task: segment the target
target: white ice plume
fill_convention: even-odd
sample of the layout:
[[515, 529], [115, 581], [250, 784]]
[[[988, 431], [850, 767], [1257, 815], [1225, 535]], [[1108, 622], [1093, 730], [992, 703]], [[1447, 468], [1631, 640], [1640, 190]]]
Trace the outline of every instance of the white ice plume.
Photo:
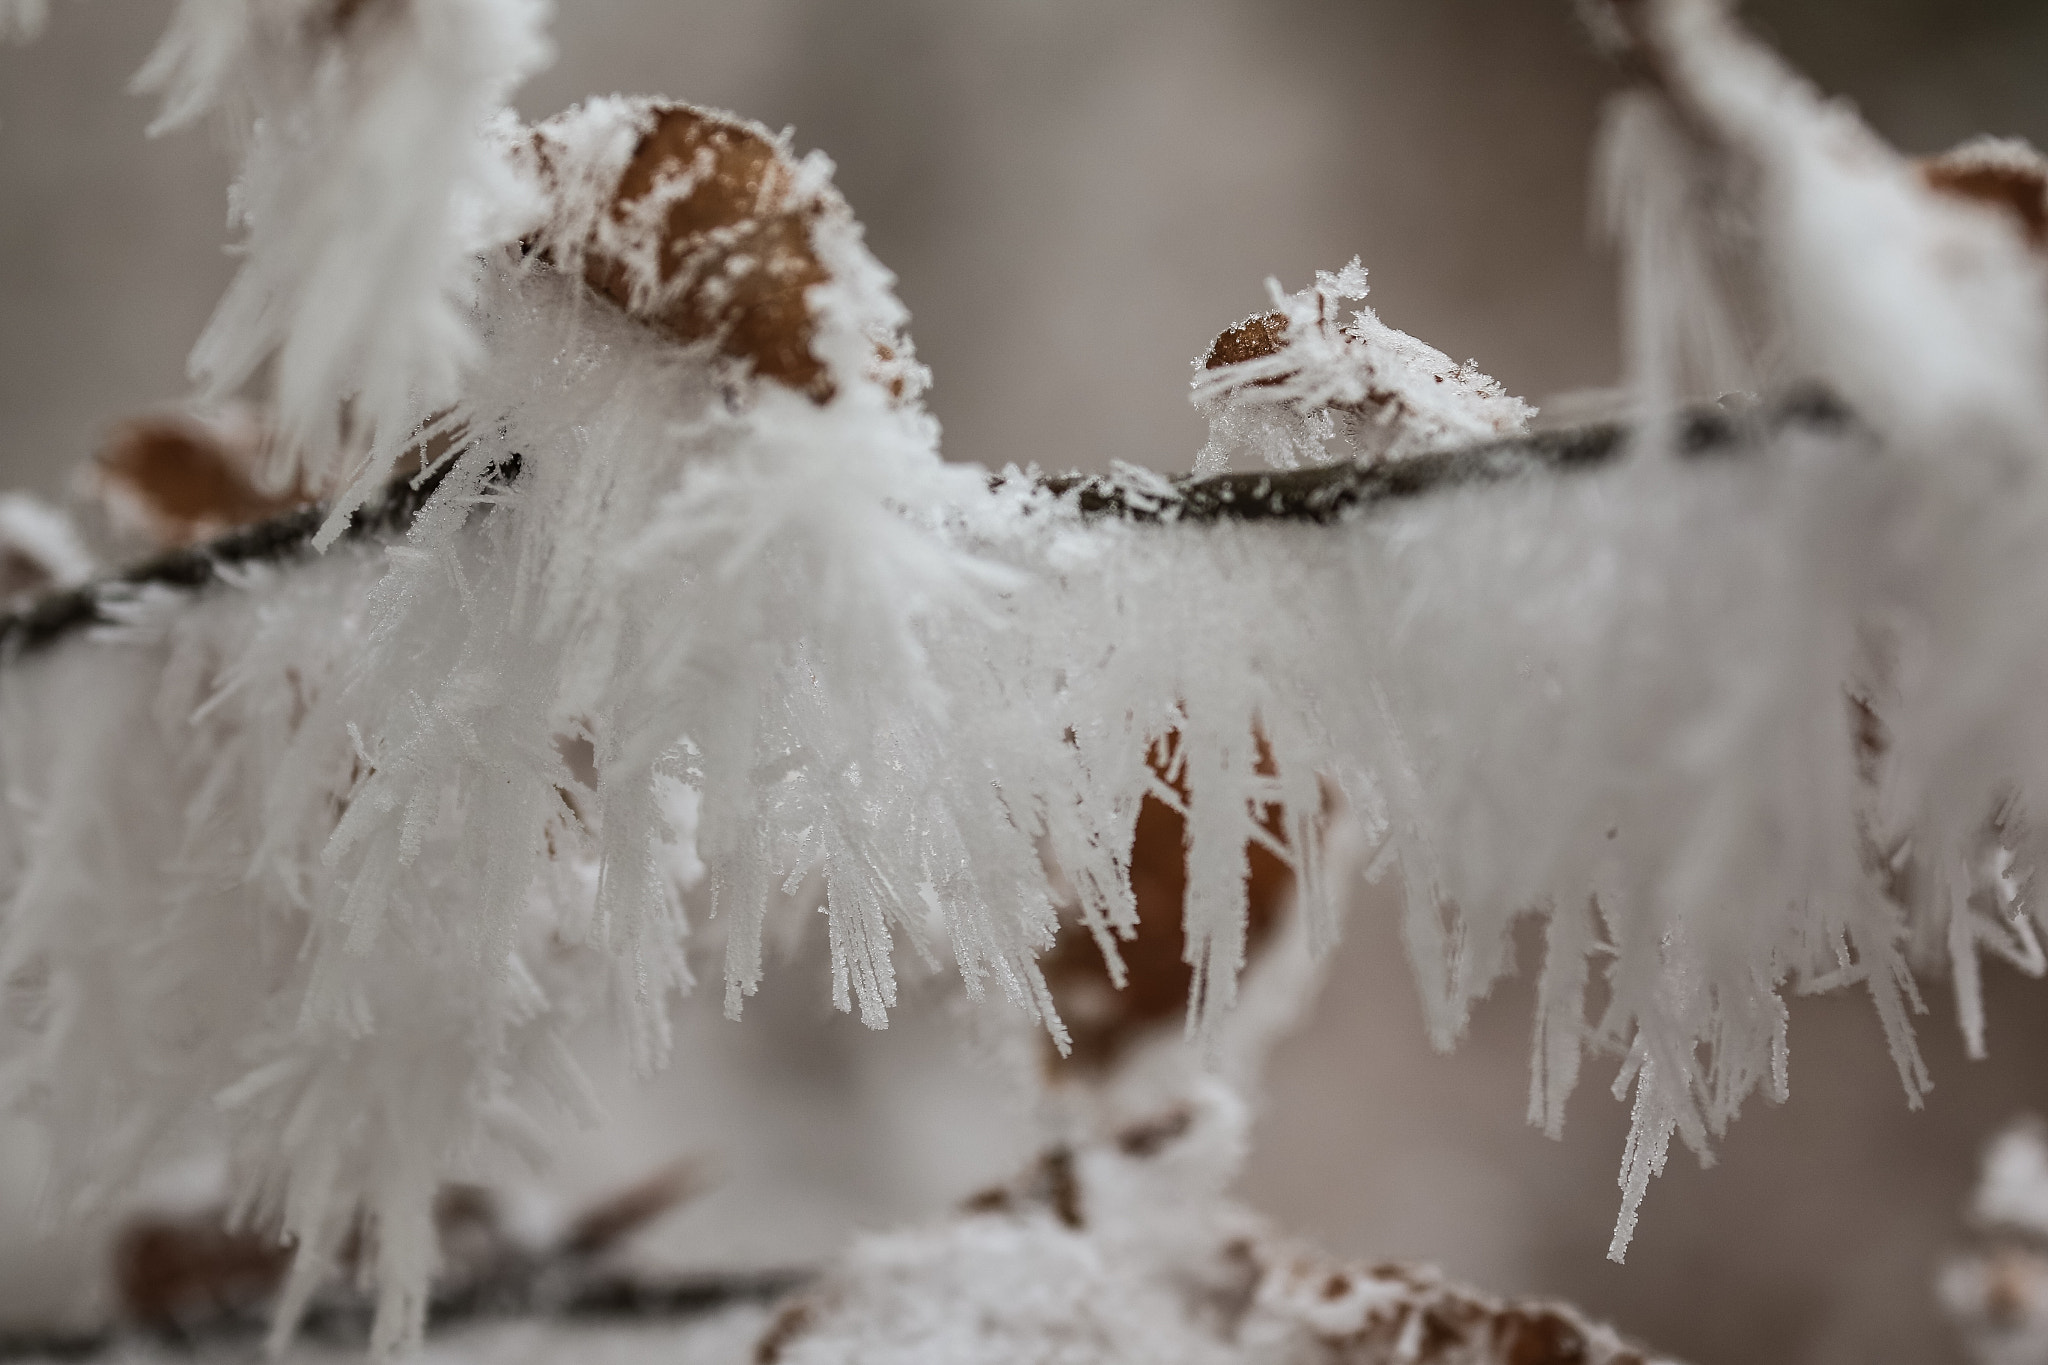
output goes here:
[[[1671, 462], [1682, 439], [1675, 405], [1724, 390], [1770, 391], [1817, 383], [1844, 399], [1870, 435], [1867, 465], [1803, 492], [1790, 481], [1765, 515], [1783, 520], [1789, 631], [1740, 651], [1722, 626], [1703, 665], [1750, 672], [1751, 697], [1700, 746], [1697, 773], [1726, 772], [1726, 799], [1709, 832], [1745, 810], [1773, 817], [1736, 842], [1703, 843], [1684, 884], [1734, 887], [1731, 866], [1749, 859], [1805, 869], [1806, 888], [1779, 901], [1809, 915], [1835, 904], [1862, 924], [1842, 940], [1839, 981], [1860, 980], [1873, 990], [1911, 1099], [1926, 1086], [1905, 1013], [1912, 1000], [1903, 954], [1949, 966], [1971, 1050], [1983, 1048], [1977, 954], [1989, 950], [2038, 975], [2040, 903], [2022, 892], [2039, 857], [2036, 813], [2048, 797], [2048, 737], [2031, 702], [2048, 661], [2040, 610], [2048, 582], [2048, 267], [2014, 214], [1949, 192], [1741, 31], [1718, 0], [1648, 0], [1611, 9], [1652, 80], [1611, 110], [1604, 157], [1607, 204], [1624, 254], [1625, 337], [1634, 399], [1652, 425], [1642, 459]], [[1751, 1019], [1714, 1040], [1715, 1069], [1739, 1082], [1702, 1107], [1699, 1060], [1645, 1033], [1622, 1233], [1672, 1131], [1698, 1145], [1761, 1071], [1782, 1007], [1758, 995]], [[1795, 736], [1822, 734], [1839, 688], [1857, 712], [1861, 773], [1807, 748], [1798, 774], [1786, 769]], [[1740, 946], [1764, 985], [1784, 966], [1757, 941]], [[1683, 920], [1701, 929], [1727, 914], [1702, 901]], [[1729, 1054], [1752, 1059], [1726, 1072]]]
[[539, 206], [508, 164], [506, 139], [492, 127], [512, 89], [548, 59], [548, 0], [185, 0], [136, 83], [165, 97], [156, 130], [182, 126], [214, 110], [225, 119], [245, 159], [231, 198], [233, 223], [243, 231], [243, 265], [192, 353], [191, 369], [210, 399], [228, 398], [260, 375], [267, 379], [281, 432], [270, 477], [279, 488], [297, 480], [321, 493], [348, 490], [334, 509], [327, 536], [341, 529], [348, 511], [378, 486], [422, 422], [459, 398], [463, 377], [480, 356], [473, 320], [481, 250], [516, 235]]

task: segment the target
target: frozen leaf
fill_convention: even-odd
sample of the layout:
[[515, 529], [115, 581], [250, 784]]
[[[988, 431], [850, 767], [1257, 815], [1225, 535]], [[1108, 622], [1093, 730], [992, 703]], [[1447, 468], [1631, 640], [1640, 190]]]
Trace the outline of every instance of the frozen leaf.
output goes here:
[[1349, 459], [1371, 464], [1523, 432], [1535, 410], [1505, 392], [1497, 381], [1382, 323], [1371, 309], [1356, 310], [1345, 320], [1342, 305], [1367, 297], [1366, 272], [1355, 259], [1339, 272], [1319, 272], [1313, 287], [1289, 296], [1269, 280], [1276, 308], [1223, 332], [1197, 366], [1193, 399], [1210, 423], [1209, 440], [1196, 459], [1197, 472], [1220, 472], [1243, 450], [1282, 470]]
[[207, 540], [229, 529], [264, 521], [311, 499], [297, 487], [269, 492], [259, 485], [266, 456], [266, 436], [258, 420], [245, 409], [231, 409], [212, 418], [175, 414], [133, 420], [117, 428], [98, 452], [93, 473], [94, 486], [116, 528], [155, 548], [178, 548]]

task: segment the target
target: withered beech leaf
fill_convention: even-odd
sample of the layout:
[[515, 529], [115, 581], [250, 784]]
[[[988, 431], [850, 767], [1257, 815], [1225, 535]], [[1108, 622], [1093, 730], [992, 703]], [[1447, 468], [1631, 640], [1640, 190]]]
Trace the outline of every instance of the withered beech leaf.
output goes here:
[[[830, 278], [813, 239], [813, 230], [836, 196], [819, 190], [801, 191], [786, 151], [756, 127], [728, 116], [680, 104], [657, 104], [609, 198], [608, 216], [580, 246], [585, 279], [594, 290], [635, 316], [682, 342], [710, 341], [725, 355], [747, 362], [753, 371], [826, 403], [836, 391], [832, 375], [812, 349], [818, 324], [805, 292]], [[533, 138], [544, 183], [559, 183], [565, 151], [543, 123]]]
[[[1205, 369], [1214, 370], [1279, 353], [1286, 347], [1288, 320], [1283, 313], [1270, 312], [1252, 316], [1225, 330], [1213, 341], [1202, 362]], [[1275, 377], [1252, 382], [1269, 385], [1279, 382]]]
[[[1116, 944], [1128, 975], [1121, 990], [1114, 987], [1093, 936], [1077, 921], [1067, 922], [1041, 964], [1072, 1045], [1066, 1061], [1082, 1073], [1097, 1074], [1113, 1069], [1135, 1046], [1186, 1016], [1194, 971], [1183, 955], [1182, 915], [1188, 883], [1185, 816], [1161, 799], [1147, 794], [1141, 804], [1130, 858], [1130, 879], [1139, 917], [1135, 935]], [[1255, 961], [1278, 927], [1295, 891], [1295, 876], [1290, 866], [1261, 842], [1246, 841], [1247, 961]], [[1155, 771], [1186, 799], [1184, 785], [1165, 771], [1165, 758], [1177, 740], [1171, 736], [1149, 756]], [[1260, 822], [1276, 840], [1284, 840], [1284, 816], [1278, 807], [1269, 807]], [[1262, 747], [1262, 770], [1271, 764]]]
[[297, 485], [280, 492], [266, 492], [254, 481], [264, 438], [254, 423], [235, 421], [209, 422], [181, 414], [134, 419], [116, 428], [97, 456], [95, 471], [99, 493], [117, 524], [163, 548], [185, 547], [227, 530], [272, 518], [309, 499]]
[[2001, 210], [2015, 216], [2031, 245], [2038, 249], [2048, 247], [2048, 161], [2026, 144], [2008, 140], [1969, 142], [1947, 153], [1917, 163], [1922, 177], [1933, 190]]

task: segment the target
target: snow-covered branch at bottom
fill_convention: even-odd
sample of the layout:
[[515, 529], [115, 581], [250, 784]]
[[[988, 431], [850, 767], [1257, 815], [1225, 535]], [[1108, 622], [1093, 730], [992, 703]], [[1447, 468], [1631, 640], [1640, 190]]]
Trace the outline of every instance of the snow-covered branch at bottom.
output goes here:
[[[1225, 1193], [1245, 1154], [1246, 1114], [1228, 1090], [1201, 1084], [1167, 1108], [1113, 1123], [1081, 1141], [1053, 1147], [1012, 1180], [972, 1196], [956, 1213], [916, 1227], [858, 1238], [840, 1257], [807, 1273], [704, 1274], [680, 1279], [586, 1266], [567, 1243], [551, 1255], [471, 1249], [475, 1272], [435, 1302], [424, 1361], [492, 1360], [490, 1324], [499, 1319], [576, 1331], [589, 1344], [607, 1330], [638, 1329], [637, 1349], [608, 1340], [606, 1360], [687, 1359], [695, 1365], [922, 1365], [1008, 1365], [1051, 1358], [1087, 1365], [1292, 1365], [1307, 1358], [1331, 1365], [1654, 1365], [1658, 1358], [1565, 1304], [1500, 1298], [1454, 1284], [1428, 1266], [1349, 1263], [1288, 1239]], [[125, 1362], [232, 1349], [249, 1338], [264, 1300], [244, 1298], [241, 1307], [99, 1336], [0, 1343], [0, 1360], [117, 1357]], [[306, 1321], [306, 1346], [358, 1342], [368, 1319], [366, 1301], [331, 1294]]]

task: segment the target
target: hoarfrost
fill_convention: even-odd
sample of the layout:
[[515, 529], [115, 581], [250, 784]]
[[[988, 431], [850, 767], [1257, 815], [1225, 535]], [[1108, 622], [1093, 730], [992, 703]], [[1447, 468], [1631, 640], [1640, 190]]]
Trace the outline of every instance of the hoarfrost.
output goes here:
[[[0, 831], [0, 973], [31, 1023], [0, 1080], [60, 1133], [71, 1194], [91, 1197], [226, 1116], [243, 1198], [298, 1239], [291, 1304], [302, 1303], [360, 1211], [371, 1217], [383, 1346], [414, 1336], [434, 1258], [429, 1193], [487, 1154], [530, 1149], [547, 1114], [589, 1107], [561, 1041], [572, 1022], [602, 1016], [643, 1068], [666, 1054], [669, 999], [692, 981], [680, 887], [701, 861], [731, 1011], [759, 985], [769, 921], [820, 885], [834, 1002], [880, 1027], [912, 958], [1063, 1033], [1039, 964], [1068, 890], [1105, 946], [1135, 928], [1129, 850], [1148, 795], [1185, 814], [1192, 1027], [1213, 1031], [1247, 958], [1246, 847], [1264, 846], [1296, 873], [1313, 942], [1337, 932], [1324, 835], [1325, 783], [1374, 828], [1407, 893], [1404, 929], [1434, 1039], [1447, 1047], [1505, 969], [1519, 921], [1546, 921], [1530, 1113], [1554, 1132], [1588, 1049], [1617, 1055], [1634, 1106], [1615, 1256], [1674, 1137], [1702, 1155], [1753, 1092], [1786, 1093], [1788, 992], [1855, 985], [1870, 993], [1911, 1100], [1928, 1085], [1912, 1034], [1914, 964], [1946, 964], [1974, 1048], [1980, 951], [2038, 972], [2048, 728], [2026, 704], [2047, 668], [2048, 308], [2026, 222], [1896, 155], [1701, 0], [1616, 9], [1617, 32], [1657, 58], [1608, 123], [1608, 201], [1624, 245], [1631, 395], [1645, 422], [1628, 457], [1595, 467], [1412, 488], [1402, 477], [1458, 467], [1441, 448], [1521, 431], [1529, 411], [1487, 379], [1337, 303], [1363, 296], [1362, 269], [1321, 276], [1198, 378], [1216, 464], [1249, 445], [1274, 463], [1400, 462], [1368, 516], [1196, 518], [1157, 475], [1075, 484], [943, 463], [892, 285], [816, 157], [738, 119], [657, 101], [597, 101], [538, 129], [481, 131], [492, 104], [538, 54], [538, 7], [506, 0], [315, 13], [188, 0], [152, 70], [178, 119], [228, 98], [266, 110], [244, 184], [252, 256], [200, 353], [223, 384], [277, 352], [291, 447], [339, 472], [338, 403], [370, 445], [328, 529], [431, 416], [444, 445], [426, 508], [381, 558], [353, 544], [312, 567], [242, 566], [206, 596], [118, 584], [97, 598], [112, 626], [0, 670], [0, 772], [15, 819]], [[1791, 391], [1817, 381], [1851, 401], [1742, 405], [1684, 419], [1679, 400], [1722, 388]], [[366, 279], [406, 306], [327, 313]], [[1731, 431], [1709, 459], [1698, 422]]]
[[1192, 399], [1210, 423], [1209, 439], [1197, 456], [1196, 473], [1220, 473], [1240, 451], [1256, 455], [1272, 468], [1289, 469], [1347, 459], [1373, 463], [1524, 432], [1535, 411], [1469, 362], [1463, 366], [1416, 339], [1385, 325], [1371, 308], [1354, 311], [1348, 322], [1338, 320], [1339, 306], [1368, 296], [1367, 273], [1356, 258], [1338, 272], [1319, 272], [1313, 287], [1290, 295], [1269, 279], [1274, 308], [1225, 332], [1196, 367]]
[[282, 438], [274, 447], [269, 483], [343, 493], [331, 512], [327, 540], [345, 526], [348, 513], [383, 482], [424, 421], [459, 398], [462, 378], [481, 356], [474, 332], [478, 252], [517, 233], [536, 205], [491, 126], [513, 88], [548, 59], [546, 0], [381, 0], [364, 4], [329, 0], [183, 0], [164, 38], [136, 79], [137, 88], [162, 93], [165, 106], [152, 131], [175, 129], [216, 111], [228, 124], [245, 158], [231, 197], [231, 221], [245, 232], [243, 264], [191, 355], [190, 368], [210, 401], [229, 399], [266, 369]]
[[94, 571], [93, 559], [67, 513], [26, 493], [0, 493], [0, 604], [18, 605], [35, 593], [74, 587], [86, 581]]
[[[1872, 992], [1911, 1101], [1927, 1087], [1906, 1016], [1917, 1005], [1903, 952], [1949, 963], [1970, 1050], [1983, 1049], [1976, 958], [1989, 950], [2039, 975], [2038, 905], [2023, 904], [2009, 870], [2037, 861], [2029, 802], [2038, 802], [2048, 741], [2026, 704], [2048, 654], [2037, 620], [2042, 581], [2032, 569], [2047, 523], [2048, 275], [2023, 219], [1981, 201], [1888, 148], [1843, 105], [1828, 101], [1734, 23], [1719, 0], [1664, 0], [1611, 10], [1652, 78], [1611, 110], [1604, 151], [1608, 206], [1624, 253], [1625, 332], [1631, 388], [1653, 429], [1643, 454], [1668, 460], [1683, 438], [1670, 419], [1681, 399], [1718, 390], [1772, 391], [1815, 382], [1844, 399], [1872, 433], [1875, 479], [1861, 490], [1840, 482], [1794, 514], [1786, 534], [1809, 547], [1787, 584], [1807, 639], [1741, 647], [1720, 636], [1711, 667], [1756, 670], [1754, 699], [1725, 714], [1710, 747], [1747, 757], [1761, 776], [1787, 755], [1747, 746], [1803, 711], [1794, 729], [1823, 726], [1827, 687], [1848, 687], [1861, 711], [1867, 798], [1838, 759], [1799, 778], [1813, 786], [1803, 814], [1730, 788], [1683, 876], [1718, 881], [1703, 859], [1793, 858], [1838, 902], [1870, 901], [1843, 925], [1837, 981], [1860, 980]], [[1697, 1032], [1681, 1052], [1646, 1031], [1618, 1256], [1643, 1180], [1675, 1130], [1696, 1146], [1733, 1111], [1721, 1102], [1698, 1107]], [[1775, 807], [1787, 824], [1724, 843], [1743, 805]], [[1769, 1021], [1774, 1002], [1742, 1030], [1752, 1056], [1783, 1026]], [[1740, 1092], [1765, 1075], [1759, 1064], [1728, 1075]], [[1824, 810], [1832, 852], [1809, 843]], [[1980, 147], [1958, 155], [1981, 169], [1993, 153]], [[1779, 903], [1819, 908], [1815, 890]], [[2019, 153], [2007, 146], [1994, 159], [2009, 169]]]

